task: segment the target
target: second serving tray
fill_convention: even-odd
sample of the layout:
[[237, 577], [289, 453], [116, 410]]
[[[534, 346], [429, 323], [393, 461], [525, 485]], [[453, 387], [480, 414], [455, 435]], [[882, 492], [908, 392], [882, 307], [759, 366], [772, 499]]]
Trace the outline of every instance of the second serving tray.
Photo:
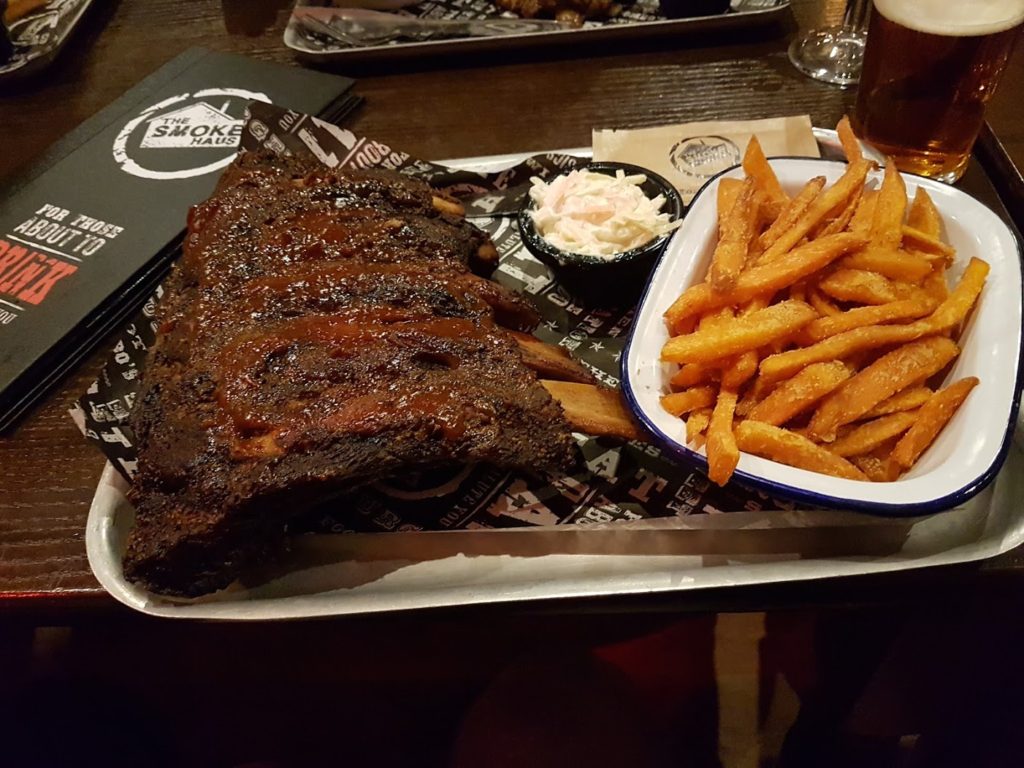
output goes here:
[[[348, 44], [313, 31], [302, 22], [303, 15], [312, 15], [316, 21], [329, 24], [333, 12], [340, 13], [342, 4], [312, 0], [298, 0], [284, 34], [284, 43], [305, 59], [318, 62], [344, 62], [394, 60], [440, 55], [468, 54], [558, 46], [559, 50], [571, 45], [623, 43], [645, 39], [777, 25], [789, 12], [790, 0], [733, 0], [728, 11], [712, 15], [670, 19], [659, 14], [657, 0], [642, 0], [626, 5], [618, 16], [605, 20], [588, 20], [581, 28], [546, 31], [516, 32], [487, 36], [412, 39], [405, 37], [385, 41]], [[400, 19], [450, 20], [517, 19], [512, 14], [502, 13], [491, 0], [427, 0], [395, 12], [396, 24]]]

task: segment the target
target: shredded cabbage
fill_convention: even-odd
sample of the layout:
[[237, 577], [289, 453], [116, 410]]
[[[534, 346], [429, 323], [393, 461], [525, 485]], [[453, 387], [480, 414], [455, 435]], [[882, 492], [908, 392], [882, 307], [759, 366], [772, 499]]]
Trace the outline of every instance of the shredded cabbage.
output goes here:
[[661, 194], [652, 199], [647, 197], [639, 186], [646, 181], [646, 176], [639, 174], [627, 176], [623, 170], [617, 170], [615, 177], [583, 169], [559, 176], [548, 183], [536, 177], [531, 180], [530, 196], [536, 206], [532, 216], [538, 233], [551, 244], [563, 251], [607, 258], [639, 246], [678, 227], [681, 221], [670, 221], [670, 215], [660, 211], [666, 200]]

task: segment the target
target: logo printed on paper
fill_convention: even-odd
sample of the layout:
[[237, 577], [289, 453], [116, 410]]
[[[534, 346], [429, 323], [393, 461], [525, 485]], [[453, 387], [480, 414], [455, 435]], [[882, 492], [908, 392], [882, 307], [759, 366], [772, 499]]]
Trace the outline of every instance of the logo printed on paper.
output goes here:
[[149, 107], [126, 124], [113, 143], [113, 157], [124, 172], [142, 178], [155, 180], [184, 179], [203, 175], [222, 169], [232, 161], [238, 149], [246, 115], [246, 105], [253, 100], [269, 102], [269, 98], [263, 93], [231, 88], [214, 88], [173, 96]]
[[249, 131], [257, 140], [262, 141], [269, 135], [269, 129], [264, 123], [253, 118], [249, 123]]
[[684, 175], [700, 179], [707, 179], [739, 162], [741, 155], [738, 146], [728, 138], [717, 136], [700, 136], [681, 140], [672, 147], [669, 158], [673, 166]]

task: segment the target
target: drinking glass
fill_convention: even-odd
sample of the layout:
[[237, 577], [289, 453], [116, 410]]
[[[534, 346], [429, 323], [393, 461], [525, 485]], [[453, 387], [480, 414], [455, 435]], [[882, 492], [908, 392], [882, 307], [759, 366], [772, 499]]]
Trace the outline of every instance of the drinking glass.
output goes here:
[[894, 160], [899, 169], [952, 183], [963, 174], [984, 120], [985, 106], [995, 91], [1024, 25], [1024, 0], [990, 0], [986, 2], [938, 0], [875, 0], [853, 122], [857, 135]]
[[822, 81], [843, 86], [856, 84], [860, 76], [867, 33], [867, 21], [871, 0], [847, 0], [842, 25], [812, 30], [794, 40], [789, 47], [789, 57], [794, 66], [809, 77]]

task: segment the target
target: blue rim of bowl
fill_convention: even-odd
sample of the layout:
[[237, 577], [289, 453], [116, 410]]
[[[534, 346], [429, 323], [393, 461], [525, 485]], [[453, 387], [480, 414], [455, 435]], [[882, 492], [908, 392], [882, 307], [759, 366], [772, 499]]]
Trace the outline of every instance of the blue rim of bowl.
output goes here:
[[[745, 486], [766, 492], [771, 495], [818, 507], [846, 510], [884, 517], [903, 518], [947, 511], [967, 501], [985, 489], [995, 478], [1008, 456], [1024, 384], [1024, 336], [1018, 350], [1016, 376], [1009, 417], [1000, 448], [990, 465], [976, 477], [959, 489], [933, 500], [908, 503], [888, 503], [839, 497], [798, 488], [737, 469], [734, 474], [735, 481]], [[622, 391], [634, 416], [660, 449], [678, 460], [696, 467], [706, 473], [707, 467], [706, 458], [662, 432], [646, 415], [635, 394], [628, 373], [629, 358], [637, 327], [634, 322], [627, 337], [620, 363], [620, 379]], [[1014, 229], [986, 205], [972, 197], [1006, 225], [1015, 245], [1018, 262], [1024, 275], [1024, 248]], [[666, 249], [653, 267], [637, 306], [637, 314], [648, 298]], [[737, 168], [736, 164], [714, 175], [703, 184], [692, 199], [689, 208], [719, 178]], [[798, 160], [841, 164], [842, 161], [798, 156], [774, 156], [768, 160]], [[905, 175], [936, 182], [919, 174], [903, 173]], [[1021, 282], [1021, 301], [1024, 308], [1024, 281]]]
[[[599, 267], [608, 265], [629, 263], [665, 248], [675, 231], [659, 236], [641, 245], [607, 258], [565, 251], [550, 244], [537, 232], [530, 213], [535, 207], [528, 191], [516, 218], [524, 247], [536, 255], [539, 251], [562, 267]], [[646, 168], [632, 164], [607, 161], [592, 161], [574, 170], [587, 170], [599, 166], [625, 171], [629, 174], [643, 174], [651, 182], [661, 189], [666, 201], [661, 211], [670, 213], [673, 221], [684, 219], [688, 207], [683, 202], [681, 196], [672, 184], [662, 176]], [[567, 171], [553, 177], [565, 175]]]

